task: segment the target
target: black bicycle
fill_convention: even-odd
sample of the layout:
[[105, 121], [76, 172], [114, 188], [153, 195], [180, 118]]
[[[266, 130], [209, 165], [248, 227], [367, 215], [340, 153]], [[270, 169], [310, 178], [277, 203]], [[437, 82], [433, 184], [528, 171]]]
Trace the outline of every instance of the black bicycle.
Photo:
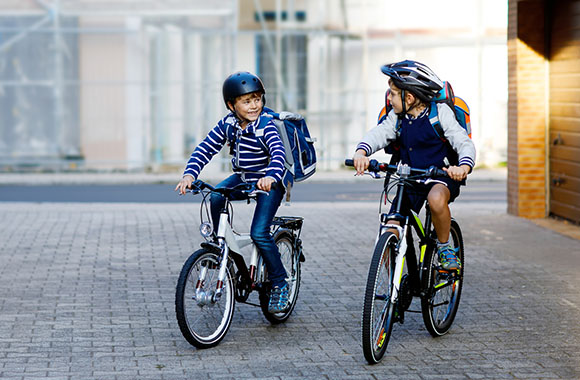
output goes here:
[[[184, 263], [177, 283], [175, 303], [177, 321], [183, 335], [189, 343], [199, 348], [207, 348], [217, 345], [225, 336], [231, 324], [236, 301], [260, 307], [266, 319], [273, 324], [278, 324], [286, 321], [295, 307], [299, 292], [301, 276], [301, 264], [304, 260], [300, 235], [303, 222], [302, 217], [283, 216], [274, 218], [271, 232], [279, 250], [284, 267], [288, 275], [289, 295], [290, 307], [284, 312], [272, 314], [268, 312], [268, 306], [271, 287], [263, 259], [248, 233], [238, 233], [233, 228], [233, 220], [232, 195], [243, 193], [249, 201], [262, 191], [257, 190], [253, 184], [244, 183], [232, 188], [216, 188], [198, 179], [192, 186], [192, 194], [203, 194], [200, 210], [201, 225], [199, 230], [206, 241], [201, 244], [201, 248], [193, 253]], [[209, 196], [213, 191], [226, 197], [225, 207], [221, 210], [218, 230], [214, 232], [210, 222], [209, 207]], [[248, 302], [248, 298], [253, 291], [259, 291], [259, 305]], [[247, 246], [251, 252], [249, 265], [246, 264], [242, 251]]]
[[[413, 168], [406, 165], [391, 165], [371, 159], [368, 171], [374, 178], [384, 178], [379, 173], [387, 173], [383, 192], [386, 200], [390, 190], [396, 188], [397, 200], [393, 214], [380, 213], [380, 228], [369, 269], [362, 313], [362, 345], [365, 358], [371, 364], [379, 363], [385, 353], [395, 322], [403, 323], [405, 312], [413, 312], [422, 313], [425, 326], [433, 337], [442, 336], [450, 330], [459, 306], [462, 287], [465, 262], [462, 233], [456, 220], [452, 219], [450, 235], [453, 248], [459, 248], [457, 256], [462, 264], [459, 270], [444, 270], [440, 263], [436, 248], [436, 236], [432, 223], [430, 209], [427, 203], [424, 224], [422, 224], [418, 214], [408, 208], [404, 208], [402, 203], [406, 194], [417, 183], [425, 183], [437, 177], [446, 176], [446, 172], [435, 167], [426, 170]], [[421, 310], [409, 310], [413, 297], [421, 297]], [[413, 230], [417, 238], [419, 257], [417, 261]], [[353, 160], [346, 160], [344, 165], [353, 166]], [[401, 225], [387, 223], [391, 220], [397, 220]], [[392, 230], [398, 231], [398, 238]]]

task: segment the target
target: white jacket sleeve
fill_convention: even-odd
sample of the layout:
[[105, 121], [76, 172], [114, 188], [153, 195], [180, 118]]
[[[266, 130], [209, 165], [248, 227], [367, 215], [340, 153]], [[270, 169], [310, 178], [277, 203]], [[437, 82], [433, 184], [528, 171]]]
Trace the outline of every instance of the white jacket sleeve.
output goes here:
[[368, 132], [359, 143], [355, 150], [362, 149], [366, 152], [367, 157], [371, 155], [379, 150], [384, 148], [397, 138], [396, 128], [397, 122], [397, 116], [393, 110], [391, 110], [386, 119]]
[[476, 152], [474, 143], [463, 128], [457, 121], [454, 113], [448, 105], [443, 103], [437, 103], [439, 120], [444, 133], [444, 137], [447, 139], [451, 146], [458, 155], [458, 165], [462, 165], [465, 164], [473, 168], [475, 165]]

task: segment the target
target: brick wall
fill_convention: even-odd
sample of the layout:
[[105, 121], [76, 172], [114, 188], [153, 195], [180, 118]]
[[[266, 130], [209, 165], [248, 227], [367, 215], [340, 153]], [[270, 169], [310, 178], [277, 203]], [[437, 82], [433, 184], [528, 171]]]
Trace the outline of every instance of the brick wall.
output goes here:
[[545, 57], [544, 0], [509, 0], [508, 53], [509, 96], [508, 109], [508, 212], [523, 217], [534, 218], [547, 216], [546, 163], [546, 122], [547, 118], [546, 79], [547, 61]]

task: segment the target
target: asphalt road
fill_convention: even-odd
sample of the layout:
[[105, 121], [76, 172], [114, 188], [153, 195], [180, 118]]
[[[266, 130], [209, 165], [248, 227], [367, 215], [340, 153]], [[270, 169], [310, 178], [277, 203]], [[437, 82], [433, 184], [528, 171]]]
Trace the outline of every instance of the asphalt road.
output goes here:
[[[104, 202], [173, 203], [199, 201], [200, 197], [180, 196], [173, 191], [174, 185], [170, 184], [113, 185], [40, 185], [36, 186], [18, 185], [6, 185], [0, 186], [0, 202]], [[370, 180], [364, 181], [343, 183], [307, 182], [298, 184], [292, 189], [291, 198], [293, 202], [342, 202], [379, 201], [382, 185], [382, 180]], [[504, 181], [472, 181], [466, 187], [462, 188], [461, 202], [506, 202], [506, 185]]]

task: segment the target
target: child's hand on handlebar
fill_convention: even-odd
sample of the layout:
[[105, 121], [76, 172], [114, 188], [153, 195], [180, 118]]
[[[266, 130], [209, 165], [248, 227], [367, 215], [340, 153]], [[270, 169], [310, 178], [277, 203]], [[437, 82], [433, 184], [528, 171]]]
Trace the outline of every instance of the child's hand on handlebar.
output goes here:
[[272, 189], [272, 185], [275, 181], [275, 179], [271, 177], [263, 177], [258, 180], [257, 185], [256, 185], [259, 190], [267, 191], [268, 192]]
[[191, 175], [185, 175], [180, 181], [177, 185], [174, 191], [178, 191], [180, 195], [182, 195], [186, 194], [187, 189], [190, 189], [194, 179]]
[[443, 168], [444, 171], [447, 172], [448, 176], [452, 179], [456, 181], [461, 181], [466, 178], [469, 173], [471, 168], [467, 165], [463, 165], [459, 166], [451, 166], [447, 168]]
[[365, 171], [369, 166], [369, 159], [364, 151], [359, 149], [355, 153], [353, 157], [354, 167], [356, 170], [356, 175], [363, 175]]

